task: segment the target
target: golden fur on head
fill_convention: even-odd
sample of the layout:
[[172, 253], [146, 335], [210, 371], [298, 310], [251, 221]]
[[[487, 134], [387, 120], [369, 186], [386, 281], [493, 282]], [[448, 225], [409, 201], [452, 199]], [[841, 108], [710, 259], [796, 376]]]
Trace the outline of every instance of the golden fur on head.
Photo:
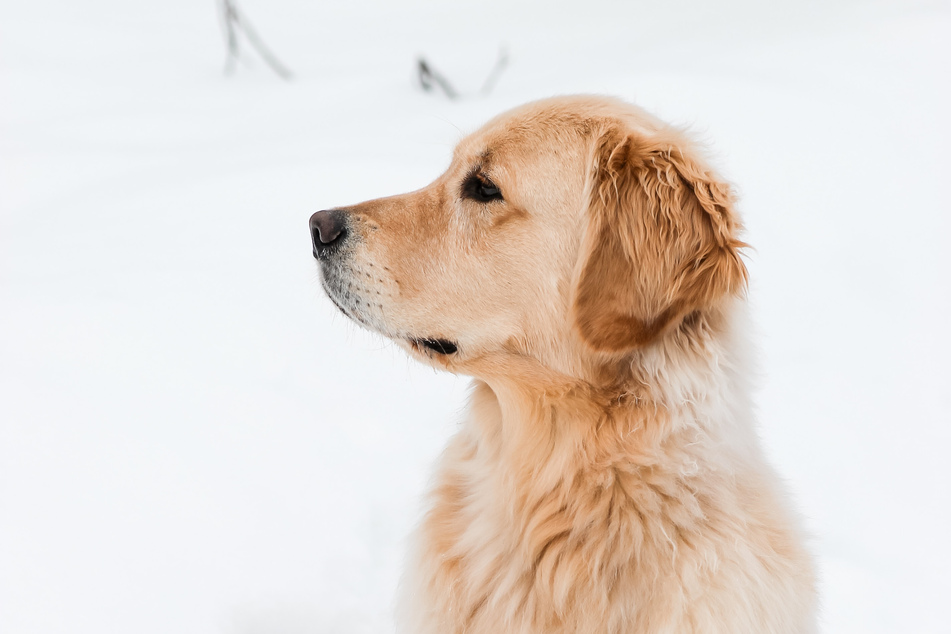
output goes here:
[[476, 377], [466, 420], [444, 454], [406, 575], [400, 625], [413, 634], [802, 633], [814, 631], [815, 594], [811, 562], [777, 479], [763, 459], [754, 431], [746, 381], [743, 310], [746, 271], [740, 257], [739, 225], [730, 189], [703, 161], [694, 146], [678, 132], [631, 105], [599, 97], [569, 97], [532, 103], [496, 118], [458, 145], [448, 171], [423, 190], [331, 212], [346, 219], [334, 243], [328, 215], [315, 221], [324, 231], [314, 237], [327, 293], [349, 317], [393, 339], [422, 362]]

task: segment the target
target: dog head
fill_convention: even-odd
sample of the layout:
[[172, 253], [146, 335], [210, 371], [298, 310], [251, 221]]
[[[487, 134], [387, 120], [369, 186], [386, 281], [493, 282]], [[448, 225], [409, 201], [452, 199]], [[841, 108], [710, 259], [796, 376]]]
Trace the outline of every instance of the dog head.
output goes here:
[[397, 342], [416, 357], [446, 369], [479, 376], [489, 358], [519, 357], [571, 376], [582, 376], [594, 365], [633, 353], [666, 337], [690, 315], [706, 312], [745, 289], [746, 271], [739, 255], [738, 224], [729, 187], [704, 165], [693, 146], [677, 132], [635, 107], [607, 98], [569, 97], [532, 103], [499, 116], [458, 144], [448, 170], [430, 185], [416, 192], [315, 213], [310, 222], [315, 257], [320, 261], [323, 287], [342, 313]]

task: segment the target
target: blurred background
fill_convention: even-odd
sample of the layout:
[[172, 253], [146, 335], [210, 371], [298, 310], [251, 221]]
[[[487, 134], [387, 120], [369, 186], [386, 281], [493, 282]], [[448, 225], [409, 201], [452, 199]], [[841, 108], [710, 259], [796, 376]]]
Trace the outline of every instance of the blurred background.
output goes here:
[[[275, 73], [238, 28], [239, 57], [225, 74], [228, 52], [219, 3], [206, 1], [0, 0], [0, 633], [285, 634], [388, 632], [406, 535], [415, 521], [431, 464], [456, 425], [468, 382], [417, 366], [391, 345], [359, 330], [336, 312], [320, 291], [306, 223], [313, 211], [422, 187], [447, 167], [454, 142], [500, 111], [537, 97], [580, 92], [615, 94], [694, 131], [738, 190], [746, 226], [761, 374], [758, 403], [763, 441], [806, 517], [821, 570], [825, 633], [947, 633], [946, 603], [951, 594], [951, 374], [949, 222], [951, 3], [926, 1], [848, 2], [673, 1], [502, 2], [234, 0], [239, 14], [292, 76], [287, 81]], [[462, 96], [451, 100], [439, 86], [419, 87], [420, 55]], [[498, 81], [487, 95], [479, 91], [490, 75]]]

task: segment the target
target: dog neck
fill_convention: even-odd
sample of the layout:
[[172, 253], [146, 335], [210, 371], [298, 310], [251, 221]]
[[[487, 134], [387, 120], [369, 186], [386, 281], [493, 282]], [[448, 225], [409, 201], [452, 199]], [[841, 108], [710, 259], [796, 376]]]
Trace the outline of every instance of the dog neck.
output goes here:
[[553, 369], [526, 355], [501, 355], [485, 365], [473, 394], [473, 407], [498, 407], [497, 416], [476, 416], [472, 419], [496, 422], [498, 428], [481, 430], [499, 441], [500, 459], [508, 456], [512, 461], [559, 464], [558, 452], [571, 452], [586, 458], [580, 463], [598, 464], [607, 461], [652, 461], [651, 456], [681, 446], [715, 443], [724, 450], [712, 454], [728, 458], [753, 459], [757, 452], [745, 369], [750, 365], [743, 352], [742, 337], [733, 336], [745, 323], [745, 308], [740, 300], [714, 311], [687, 316], [678, 327], [657, 341], [626, 356], [591, 365], [581, 378]]

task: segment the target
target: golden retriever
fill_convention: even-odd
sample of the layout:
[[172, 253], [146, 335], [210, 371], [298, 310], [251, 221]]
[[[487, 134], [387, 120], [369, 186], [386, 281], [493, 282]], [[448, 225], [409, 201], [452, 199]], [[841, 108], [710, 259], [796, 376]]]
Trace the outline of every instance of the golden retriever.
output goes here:
[[755, 434], [747, 377], [744, 307], [747, 273], [741, 257], [740, 225], [730, 187], [704, 162], [698, 149], [679, 132], [632, 105], [602, 97], [563, 97], [532, 103], [499, 116], [459, 143], [447, 172], [416, 192], [315, 213], [309, 223], [325, 292], [346, 316], [393, 340], [424, 364], [475, 377], [466, 419], [443, 455], [403, 584], [400, 627], [413, 634], [802, 633], [815, 631], [816, 594], [812, 561], [777, 476], [766, 463]]

